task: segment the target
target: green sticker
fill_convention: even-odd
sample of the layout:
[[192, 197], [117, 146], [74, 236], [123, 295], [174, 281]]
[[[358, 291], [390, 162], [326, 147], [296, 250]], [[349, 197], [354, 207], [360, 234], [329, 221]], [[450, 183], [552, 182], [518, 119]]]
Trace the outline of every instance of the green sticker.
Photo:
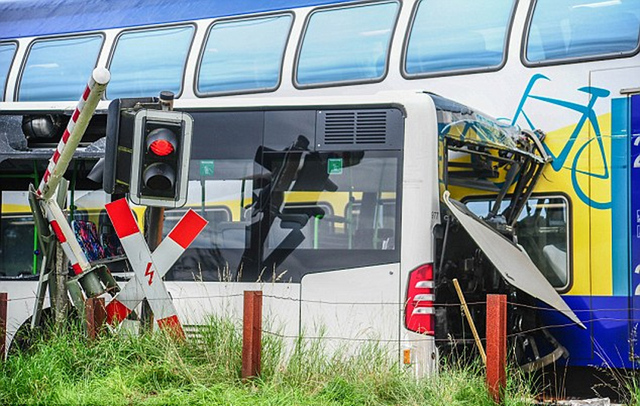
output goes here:
[[204, 160], [200, 161], [200, 175], [203, 177], [209, 176], [213, 176], [214, 174], [214, 160]]
[[328, 159], [328, 163], [327, 170], [329, 175], [339, 175], [343, 173], [343, 159], [341, 158], [330, 158]]

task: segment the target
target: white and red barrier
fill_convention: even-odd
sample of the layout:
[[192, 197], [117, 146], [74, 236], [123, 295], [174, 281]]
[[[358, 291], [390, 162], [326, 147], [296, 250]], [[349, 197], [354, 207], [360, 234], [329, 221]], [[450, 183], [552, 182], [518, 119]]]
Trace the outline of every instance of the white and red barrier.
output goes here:
[[89, 269], [90, 265], [68, 222], [66, 217], [54, 199], [41, 201], [41, 205], [44, 209], [48, 220], [66, 256], [70, 261], [74, 274], [78, 275], [84, 271]]
[[158, 324], [161, 329], [167, 329], [180, 335], [184, 336], [174, 305], [167, 291], [162, 278], [208, 223], [205, 219], [192, 210], [187, 212], [152, 254], [127, 202], [124, 198], [106, 205], [106, 209], [135, 274], [135, 278], [128, 282], [125, 286], [107, 306], [107, 313], [108, 321], [112, 323], [124, 320], [143, 299], [147, 298]]
[[91, 77], [74, 111], [57, 147], [50, 161], [39, 186], [36, 192], [38, 196], [47, 199], [52, 197], [63, 175], [66, 171], [76, 149], [102, 96], [110, 79], [110, 74], [108, 70], [104, 68], [96, 68], [92, 73]]
[[40, 204], [58, 240], [61, 244], [64, 252], [71, 263], [73, 271], [77, 275], [89, 269], [90, 265], [67, 220], [56, 200], [52, 197], [69, 165], [75, 151], [103, 94], [110, 79], [110, 72], [104, 68], [95, 68], [62, 137], [50, 160], [36, 193], [40, 200]]

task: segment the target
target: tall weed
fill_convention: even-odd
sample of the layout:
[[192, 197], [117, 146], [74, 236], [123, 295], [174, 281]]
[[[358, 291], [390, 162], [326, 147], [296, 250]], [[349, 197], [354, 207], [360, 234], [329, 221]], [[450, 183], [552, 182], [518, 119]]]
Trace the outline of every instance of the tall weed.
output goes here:
[[[298, 405], [493, 405], [484, 386], [483, 368], [476, 366], [443, 365], [437, 375], [415, 380], [397, 361], [397, 354], [390, 354], [386, 348], [373, 342], [359, 346], [355, 354], [347, 347], [328, 350], [324, 339], [299, 337], [286, 355], [284, 339], [276, 335], [263, 334], [262, 376], [245, 384], [240, 380], [242, 344], [241, 327], [226, 319], [211, 317], [195, 337], [179, 342], [159, 332], [138, 336], [127, 336], [105, 333], [96, 341], [87, 341], [79, 328], [73, 327], [37, 341], [31, 351], [12, 354], [0, 368], [0, 404], [84, 404], [127, 405], [131, 404]], [[506, 405], [532, 404], [531, 387], [524, 377], [512, 374], [506, 390]]]

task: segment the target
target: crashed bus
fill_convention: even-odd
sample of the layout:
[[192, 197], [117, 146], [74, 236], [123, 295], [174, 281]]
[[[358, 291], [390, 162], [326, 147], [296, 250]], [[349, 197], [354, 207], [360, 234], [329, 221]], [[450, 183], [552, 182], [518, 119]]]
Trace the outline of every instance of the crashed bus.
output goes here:
[[[296, 102], [285, 98], [318, 98], [315, 105], [334, 105], [336, 97], [360, 95], [357, 104], [382, 91], [430, 91], [497, 118], [498, 127], [507, 124], [546, 132], [542, 145], [549, 161], [541, 170], [538, 158], [527, 161], [542, 171], [532, 188], [502, 190], [512, 155], [496, 147], [487, 155], [468, 152], [498, 143], [528, 151], [500, 137], [480, 136], [480, 147], [470, 147], [469, 128], [449, 126], [447, 156], [432, 153], [421, 165], [433, 165], [443, 186], [431, 197], [442, 202], [438, 209], [420, 208], [391, 215], [407, 196], [384, 191], [377, 212], [362, 194], [331, 194], [331, 200], [316, 200], [318, 192], [295, 195], [303, 219], [308, 201], [324, 210], [300, 228], [305, 238], [285, 261], [332, 243], [332, 238], [317, 241], [309, 232], [337, 234], [334, 247], [355, 249], [367, 233], [355, 231], [361, 207], [366, 218], [382, 216], [375, 235], [377, 248], [360, 257], [325, 255], [302, 257], [274, 277], [285, 286], [290, 278], [296, 296], [313, 302], [298, 304], [277, 298], [281, 311], [293, 305], [279, 323], [291, 326], [290, 335], [303, 330], [301, 322], [329, 304], [326, 290], [316, 291], [306, 282], [323, 277], [324, 270], [400, 262], [385, 251], [403, 250], [409, 243], [400, 227], [409, 215], [430, 232], [423, 245], [428, 253], [413, 265], [433, 263], [434, 290], [410, 292], [414, 295], [435, 293], [434, 317], [411, 327], [429, 330], [444, 353], [460, 346], [473, 347], [468, 327], [460, 320], [459, 303], [448, 283], [458, 278], [482, 331], [482, 303], [487, 292], [534, 285], [533, 279], [521, 284], [500, 273], [469, 232], [448, 211], [468, 209], [521, 248], [587, 329], [555, 310], [548, 310], [540, 292], [520, 293], [543, 300], [510, 311], [509, 333], [521, 365], [533, 367], [567, 353], [566, 365], [584, 367], [595, 365], [629, 368], [637, 367], [640, 278], [640, 195], [635, 186], [640, 178], [640, 87], [640, 3], [632, 0], [484, 1], [393, 1], [297, 0], [224, 2], [196, 1], [7, 0], [0, 3], [0, 179], [2, 206], [0, 229], [0, 288], [18, 300], [10, 302], [10, 335], [29, 317], [43, 255], [37, 243], [27, 197], [28, 184], [38, 184], [88, 76], [95, 67], [107, 67], [113, 77], [66, 176], [70, 180], [67, 211], [93, 265], [105, 261], [120, 285], [132, 275], [103, 206], [113, 199], [86, 177], [104, 153], [108, 103], [117, 98], [153, 97], [165, 89], [175, 93], [177, 109], [221, 108], [216, 100], [255, 99], [250, 106], [270, 105], [273, 99], [295, 111]], [[266, 261], [272, 249], [253, 254], [244, 247], [253, 196], [256, 168], [245, 168], [245, 176], [220, 174], [218, 158], [194, 160], [188, 204], [220, 228], [207, 230], [167, 276], [174, 296], [210, 295], [196, 282], [237, 281], [240, 258], [253, 261], [251, 268], [278, 263], [278, 252]], [[404, 332], [408, 274], [387, 275], [398, 290], [396, 312], [385, 313], [373, 305], [388, 301], [386, 296], [371, 297], [371, 277], [382, 277], [368, 270], [365, 277], [340, 279], [347, 287], [328, 289], [338, 303], [356, 301], [362, 305], [333, 304], [345, 331], [373, 313], [393, 327], [390, 339], [397, 343]], [[266, 174], [274, 168], [270, 162], [256, 163], [253, 153], [239, 151], [234, 138], [230, 145], [208, 142], [206, 149], [223, 148], [229, 159], [246, 159]], [[255, 232], [253, 243], [278, 247], [280, 239]], [[186, 209], [167, 210], [165, 236]], [[235, 284], [218, 285], [216, 296], [245, 290]], [[402, 164], [395, 187], [417, 169]], [[224, 198], [208, 193], [217, 176], [232, 176], [228, 181], [214, 183]], [[242, 123], [242, 119], [221, 127], [213, 122], [210, 136]], [[273, 270], [248, 275], [262, 281], [273, 278]], [[444, 192], [466, 206], [445, 206]], [[343, 171], [350, 173], [360, 167], [342, 159]], [[533, 333], [536, 345], [520, 332], [546, 327]], [[266, 147], [285, 151], [293, 140]], [[296, 270], [304, 265], [314, 272], [302, 278]], [[529, 173], [513, 169], [513, 183]], [[145, 208], [133, 207], [142, 226]], [[301, 237], [295, 231], [289, 241], [295, 244]], [[337, 173], [341, 161], [330, 161]]]
[[[187, 202], [184, 208], [166, 211], [165, 236], [187, 207], [198, 211], [210, 223], [165, 276], [180, 319], [188, 328], [204, 321], [208, 314], [236, 313], [241, 305], [240, 292], [257, 288], [265, 293], [265, 317], [270, 326], [286, 337], [325, 335], [337, 345], [368, 340], [378, 341], [421, 374], [433, 368], [439, 355], [474, 346], [466, 323], [461, 320], [453, 279], [459, 280], [468, 302], [484, 302], [488, 293], [509, 294], [509, 333], [518, 363], [532, 370], [570, 354], [547, 329], [534, 309], [542, 305], [551, 309], [576, 331], [585, 327], [544, 275], [537, 260], [561, 249], [552, 243], [538, 247], [529, 240], [559, 231], [532, 221], [532, 216], [549, 216], [560, 207], [554, 198], [536, 193], [536, 185], [551, 161], [544, 148], [544, 132], [525, 131], [505, 125], [473, 109], [434, 94], [419, 92], [391, 92], [363, 97], [273, 99], [267, 100], [219, 99], [204, 101], [176, 101], [174, 108], [193, 116], [193, 133]], [[104, 155], [105, 141], [101, 140], [79, 147], [69, 177], [77, 182], [69, 200], [78, 240], [94, 261], [105, 264], [119, 282], [132, 277], [125, 258], [106, 248], [115, 237], [103, 205], [114, 198], [87, 179], [98, 158]], [[13, 299], [9, 335], [29, 327], [37, 276], [20, 275], [1, 282]], [[3, 150], [2, 162], [13, 170], [12, 186], [17, 190], [26, 187], [47, 163], [29, 152]], [[88, 128], [88, 134], [106, 132], [104, 111], [98, 111]], [[27, 214], [23, 212], [6, 225], [27, 234]], [[474, 306], [472, 312], [480, 333], [484, 333], [484, 306]], [[2, 111], [5, 125], [21, 120], [21, 111]], [[490, 199], [486, 215], [475, 215], [469, 207]], [[105, 244], [98, 256], [87, 242], [85, 230], [93, 230], [92, 245]]]

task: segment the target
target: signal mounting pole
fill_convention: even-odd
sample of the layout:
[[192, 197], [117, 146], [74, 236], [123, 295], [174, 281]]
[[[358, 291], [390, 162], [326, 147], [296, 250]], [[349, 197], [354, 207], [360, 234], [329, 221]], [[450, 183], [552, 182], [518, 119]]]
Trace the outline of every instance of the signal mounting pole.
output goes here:
[[[162, 235], [164, 224], [164, 207], [148, 206], [145, 217], [145, 236], [150, 250], [154, 252], [162, 240]], [[145, 299], [142, 305], [141, 319], [144, 326], [149, 329], [153, 329], [153, 316], [149, 302]], [[175, 97], [174, 93], [169, 91], [162, 91], [159, 96], [161, 106], [163, 111], [172, 111]]]

